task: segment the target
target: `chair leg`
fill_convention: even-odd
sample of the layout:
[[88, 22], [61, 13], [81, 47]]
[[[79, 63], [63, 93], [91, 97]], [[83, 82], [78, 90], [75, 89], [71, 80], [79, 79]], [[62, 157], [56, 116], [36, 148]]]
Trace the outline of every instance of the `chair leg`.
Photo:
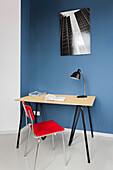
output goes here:
[[52, 140], [53, 150], [55, 150], [55, 146], [54, 139], [54, 133], [52, 136]]
[[65, 144], [64, 135], [62, 131], [62, 139], [63, 143], [64, 155], [65, 166], [67, 166], [66, 157], [66, 153]]
[[25, 158], [27, 154], [27, 147], [29, 140], [31, 130], [29, 126], [29, 130], [26, 143], [24, 155]]
[[40, 140], [39, 138], [37, 141], [37, 146], [36, 153], [34, 166], [34, 170], [35, 170], [37, 157], [38, 151]]

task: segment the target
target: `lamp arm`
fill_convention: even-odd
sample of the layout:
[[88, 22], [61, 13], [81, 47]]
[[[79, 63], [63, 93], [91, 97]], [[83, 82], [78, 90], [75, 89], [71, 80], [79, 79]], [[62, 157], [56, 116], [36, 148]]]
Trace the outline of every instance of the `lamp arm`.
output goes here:
[[84, 97], [86, 95], [85, 90], [85, 79], [82, 73], [80, 71], [81, 76], [82, 75], [84, 83]]

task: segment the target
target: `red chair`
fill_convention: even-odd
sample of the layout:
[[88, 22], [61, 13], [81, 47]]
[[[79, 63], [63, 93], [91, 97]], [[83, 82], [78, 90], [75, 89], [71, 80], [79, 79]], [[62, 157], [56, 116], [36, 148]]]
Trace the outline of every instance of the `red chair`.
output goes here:
[[64, 150], [64, 154], [65, 166], [66, 164], [65, 149], [64, 135], [63, 132], [65, 129], [55, 122], [56, 121], [51, 120], [38, 123], [34, 123], [33, 125], [33, 120], [35, 119], [32, 109], [30, 106], [25, 105], [25, 103], [23, 100], [23, 105], [26, 115], [30, 120], [31, 118], [31, 124], [29, 130], [28, 136], [25, 148], [25, 152], [24, 156], [26, 157], [27, 153], [26, 155], [27, 146], [29, 139], [30, 133], [32, 130], [33, 137], [38, 139], [37, 142], [36, 157], [35, 156], [34, 170], [35, 170], [36, 165], [36, 161], [37, 157], [38, 149], [41, 138], [47, 136], [52, 135], [53, 150], [54, 148], [54, 135], [58, 133], [61, 133], [62, 134], [63, 146]]

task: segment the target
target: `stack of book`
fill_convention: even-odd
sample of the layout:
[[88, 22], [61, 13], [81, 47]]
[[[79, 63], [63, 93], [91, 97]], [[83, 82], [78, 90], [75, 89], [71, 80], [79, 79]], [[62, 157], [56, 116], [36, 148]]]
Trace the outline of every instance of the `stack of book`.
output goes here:
[[29, 96], [40, 96], [44, 94], [46, 94], [46, 92], [34, 91], [35, 92], [31, 92], [30, 91]]

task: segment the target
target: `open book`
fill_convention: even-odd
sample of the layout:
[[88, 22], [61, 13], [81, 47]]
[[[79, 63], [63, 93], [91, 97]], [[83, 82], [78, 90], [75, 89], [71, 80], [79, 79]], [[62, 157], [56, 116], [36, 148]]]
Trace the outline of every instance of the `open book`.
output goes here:
[[45, 100], [49, 100], [58, 101], [64, 101], [65, 99], [66, 98], [61, 96], [60, 98], [58, 95], [58, 97], [54, 95], [50, 94], [49, 94], [45, 96]]

